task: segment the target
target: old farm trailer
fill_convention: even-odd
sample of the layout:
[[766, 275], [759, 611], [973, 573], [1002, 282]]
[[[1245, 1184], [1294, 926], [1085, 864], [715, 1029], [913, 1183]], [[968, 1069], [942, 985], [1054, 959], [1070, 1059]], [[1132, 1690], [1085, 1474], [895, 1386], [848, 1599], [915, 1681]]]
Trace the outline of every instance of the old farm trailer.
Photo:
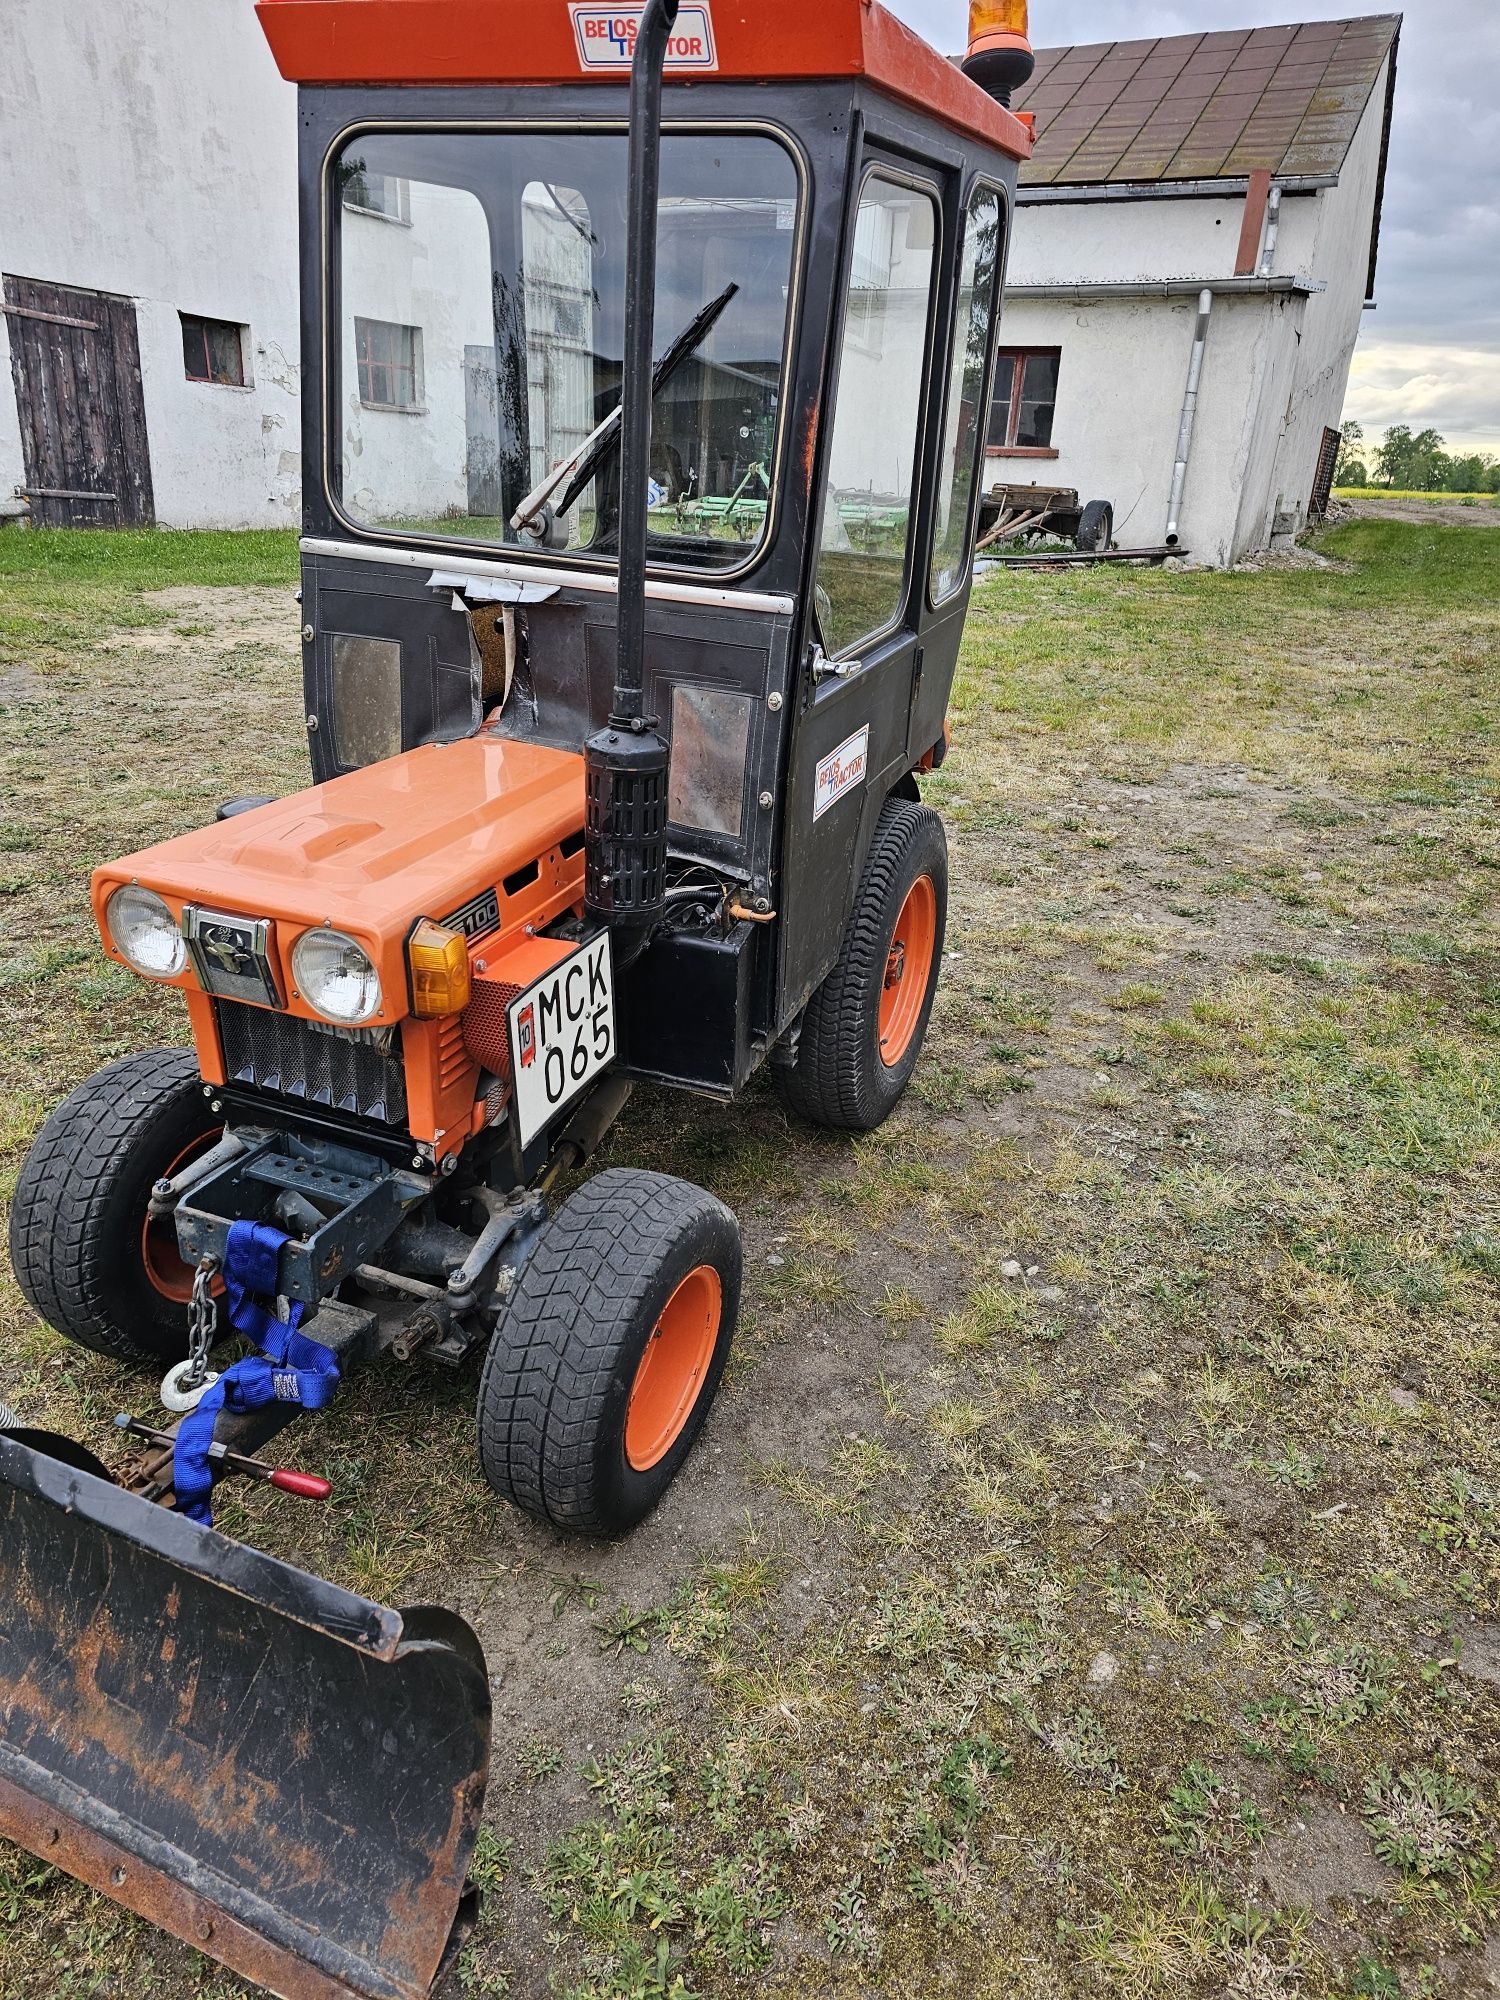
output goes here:
[[498, 1494], [562, 1530], [623, 1533], [660, 1500], [707, 1418], [733, 1335], [741, 1279], [738, 1224], [710, 1194], [656, 1172], [608, 1170], [559, 1203], [557, 1176], [591, 1158], [638, 1079], [732, 1100], [766, 1065], [793, 1115], [847, 1132], [878, 1125], [905, 1091], [925, 1033], [945, 936], [947, 843], [920, 781], [944, 757], [948, 700], [968, 601], [984, 424], [1016, 174], [1030, 135], [999, 99], [1029, 68], [1022, 6], [979, 0], [967, 76], [869, 0], [659, 0], [607, 9], [552, 0], [258, 0], [278, 65], [299, 87], [304, 393], [303, 671], [313, 786], [283, 799], [230, 801], [214, 823], [97, 869], [91, 898], [106, 955], [183, 997], [194, 1045], [126, 1056], [78, 1087], [37, 1134], [12, 1204], [11, 1257], [29, 1301], [66, 1338], [163, 1381], [156, 1418], [122, 1415], [123, 1459], [12, 1424], [0, 1435], [0, 1831], [280, 1995], [406, 2000], [428, 1992], [462, 1937], [489, 1750], [488, 1673], [476, 1638], [452, 1612], [382, 1609], [221, 1535], [209, 1520], [216, 1480], [247, 1475], [315, 1499], [328, 1485], [259, 1456], [273, 1434], [362, 1365], [475, 1368], [479, 1470]]

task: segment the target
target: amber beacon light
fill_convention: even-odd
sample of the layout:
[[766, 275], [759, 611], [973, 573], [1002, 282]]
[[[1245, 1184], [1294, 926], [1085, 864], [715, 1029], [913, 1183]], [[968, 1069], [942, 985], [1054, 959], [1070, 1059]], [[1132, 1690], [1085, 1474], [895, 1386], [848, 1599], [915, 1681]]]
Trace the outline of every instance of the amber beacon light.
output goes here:
[[962, 67], [967, 75], [996, 100], [1009, 106], [1013, 90], [1024, 84], [1033, 73], [1035, 61], [1029, 36], [1028, 0], [971, 0], [968, 48]]

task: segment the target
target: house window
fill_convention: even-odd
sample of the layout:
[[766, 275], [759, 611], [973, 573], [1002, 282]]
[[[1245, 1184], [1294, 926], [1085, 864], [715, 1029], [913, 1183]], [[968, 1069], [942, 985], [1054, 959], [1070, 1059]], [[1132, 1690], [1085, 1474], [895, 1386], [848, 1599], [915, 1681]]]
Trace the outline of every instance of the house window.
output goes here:
[[356, 317], [354, 324], [359, 397], [363, 406], [412, 411], [421, 409], [421, 332], [415, 327]]
[[1009, 350], [998, 355], [988, 438], [989, 450], [1010, 452], [1051, 451], [1060, 358], [1060, 349]]
[[236, 323], [181, 314], [185, 376], [190, 381], [245, 387], [244, 336], [247, 329]]
[[345, 163], [342, 196], [343, 206], [347, 209], [403, 224], [410, 224], [410, 183], [404, 177], [366, 171], [360, 161]]

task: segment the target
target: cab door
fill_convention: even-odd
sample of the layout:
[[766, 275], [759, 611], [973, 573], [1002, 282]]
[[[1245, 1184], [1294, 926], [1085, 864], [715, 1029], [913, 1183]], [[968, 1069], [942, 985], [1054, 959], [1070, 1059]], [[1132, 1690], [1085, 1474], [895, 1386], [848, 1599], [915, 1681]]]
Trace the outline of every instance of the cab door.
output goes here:
[[836, 958], [852, 895], [853, 875], [873, 828], [872, 806], [907, 765], [907, 739], [914, 684], [920, 669], [919, 630], [925, 596], [919, 564], [919, 473], [932, 394], [932, 339], [942, 262], [943, 192], [938, 179], [870, 149], [862, 164], [823, 461], [820, 537], [813, 573], [814, 617], [798, 690], [799, 711], [790, 761], [782, 851], [780, 1019], [803, 1005]]

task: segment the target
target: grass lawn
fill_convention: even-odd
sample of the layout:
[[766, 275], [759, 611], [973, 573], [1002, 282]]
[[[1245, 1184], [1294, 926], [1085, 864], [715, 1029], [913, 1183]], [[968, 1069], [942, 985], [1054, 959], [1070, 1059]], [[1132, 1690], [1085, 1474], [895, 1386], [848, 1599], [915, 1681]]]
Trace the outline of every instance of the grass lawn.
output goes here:
[[[482, 1923], [446, 1993], [597, 2000], [868, 1995], [1047, 2000], [1082, 1994], [1391, 2000], [1493, 1993], [1500, 1694], [1500, 934], [1500, 528], [1361, 520], [1322, 538], [1330, 568], [1000, 576], [975, 595], [947, 765], [927, 784], [954, 849], [949, 955], [929, 1046], [907, 1101], [883, 1131], [854, 1145], [792, 1126], [765, 1089], [733, 1111], [641, 1092], [606, 1157], [669, 1168], [714, 1188], [742, 1215], [749, 1284], [735, 1360], [702, 1446], [656, 1517], [621, 1547], [566, 1544], [493, 1501], [474, 1465], [471, 1380], [384, 1366], [298, 1434], [297, 1460], [336, 1481], [327, 1511], [227, 1491], [221, 1525], [375, 1596], [453, 1603], [482, 1633], [495, 1679], [496, 1763], [476, 1872], [488, 1891]], [[286, 790], [305, 776], [290, 537], [0, 536], [0, 1193], [50, 1105], [115, 1053], [186, 1035], [178, 1007], [103, 962], [86, 914], [92, 863], [203, 818], [231, 791]], [[42, 1865], [0, 1848], [0, 1991], [9, 1999], [216, 2000], [245, 1988]], [[110, 1414], [152, 1404], [152, 1385], [61, 1345], [0, 1275], [0, 1397], [105, 1449]]]

